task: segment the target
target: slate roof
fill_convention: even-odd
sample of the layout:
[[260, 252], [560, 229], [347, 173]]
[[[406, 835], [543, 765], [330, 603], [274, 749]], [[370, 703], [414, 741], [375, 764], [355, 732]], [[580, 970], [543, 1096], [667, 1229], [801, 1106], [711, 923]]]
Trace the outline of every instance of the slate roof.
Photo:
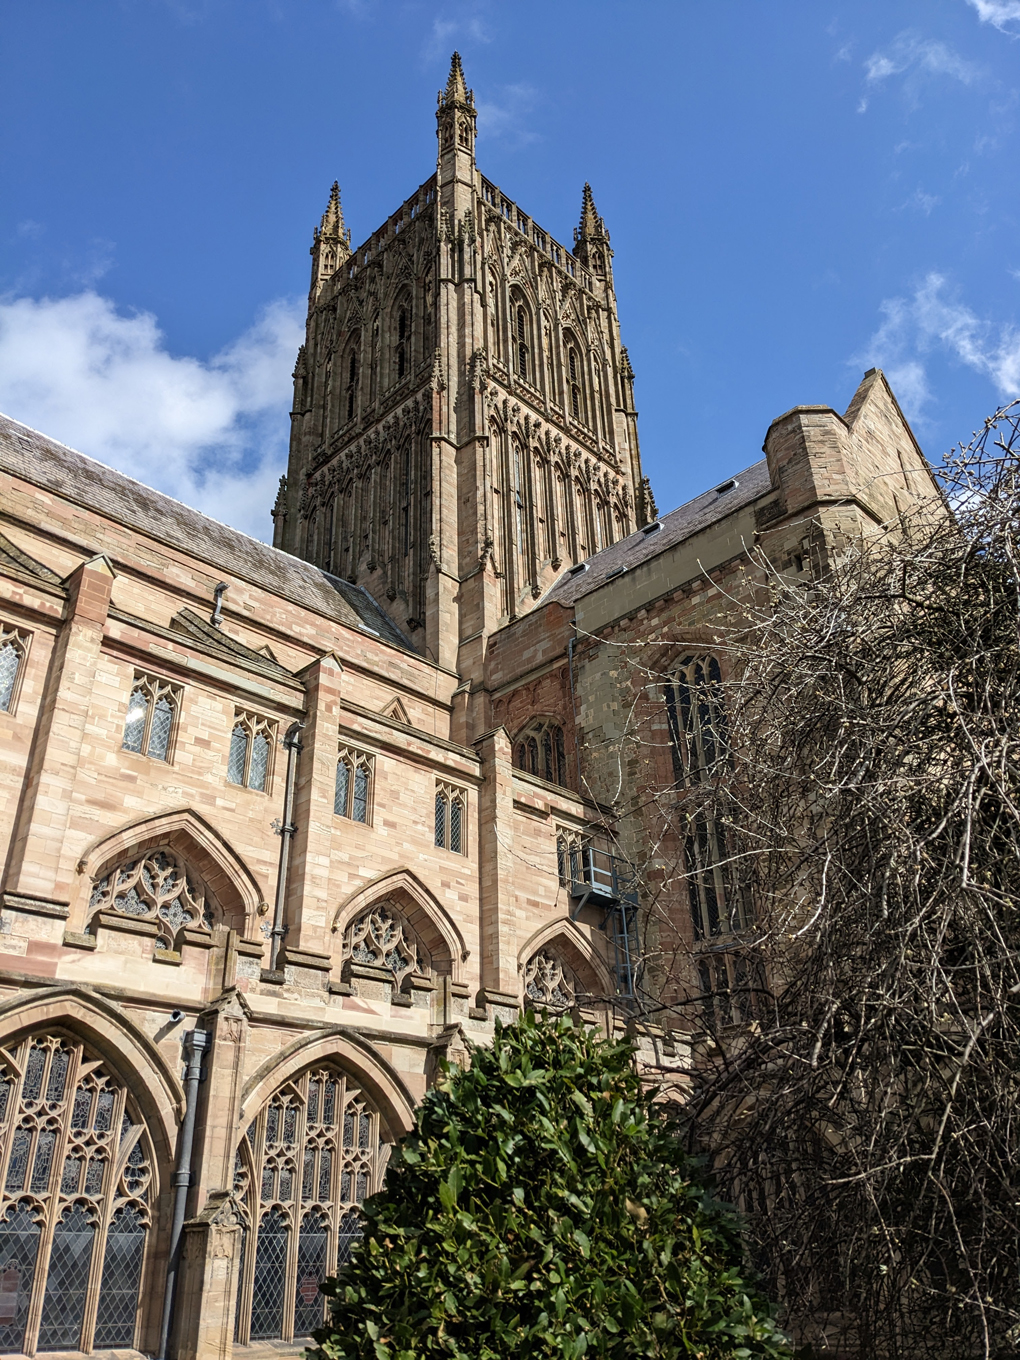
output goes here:
[[596, 589], [608, 580], [658, 555], [667, 549], [716, 523], [736, 511], [768, 494], [772, 488], [766, 461], [761, 460], [720, 485], [730, 489], [711, 489], [658, 519], [661, 528], [649, 533], [641, 530], [587, 558], [587, 569], [583, 571], [568, 568], [547, 591], [540, 603], [555, 601], [568, 606]]
[[351, 627], [367, 626], [387, 642], [412, 652], [411, 644], [363, 587], [343, 581], [316, 567], [227, 526], [0, 413], [0, 469], [145, 534], [162, 543], [198, 557], [226, 575], [230, 574]]

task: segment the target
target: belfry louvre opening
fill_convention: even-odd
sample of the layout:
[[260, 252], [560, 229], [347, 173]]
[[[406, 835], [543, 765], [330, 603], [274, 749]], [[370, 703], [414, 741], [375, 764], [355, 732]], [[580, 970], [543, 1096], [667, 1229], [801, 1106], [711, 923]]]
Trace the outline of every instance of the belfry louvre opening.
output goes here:
[[234, 1188], [242, 1218], [242, 1239], [234, 1341], [289, 1340], [308, 1335], [324, 1319], [324, 1299], [317, 1286], [346, 1262], [352, 1242], [361, 1234], [359, 1206], [380, 1187], [389, 1151], [378, 1112], [358, 1087], [340, 1069], [319, 1066], [282, 1085], [248, 1127], [235, 1156]]
[[149, 1138], [125, 1088], [108, 1067], [73, 1036], [50, 1032], [31, 1035], [0, 1051], [0, 1351], [9, 1352], [89, 1350], [135, 1347], [140, 1286], [148, 1263], [152, 1158]]

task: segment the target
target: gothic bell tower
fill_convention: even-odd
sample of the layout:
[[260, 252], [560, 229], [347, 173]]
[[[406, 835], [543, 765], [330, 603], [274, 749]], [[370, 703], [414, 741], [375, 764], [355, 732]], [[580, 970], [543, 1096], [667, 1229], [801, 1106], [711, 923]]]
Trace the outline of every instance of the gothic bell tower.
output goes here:
[[[480, 685], [486, 644], [492, 632], [534, 607], [561, 572], [640, 526], [654, 513], [640, 467], [631, 366], [620, 340], [609, 235], [587, 183], [570, 250], [480, 172], [475, 159], [476, 107], [456, 52], [436, 109], [437, 171], [353, 251], [336, 184], [314, 237], [306, 339], [296, 366], [290, 461], [274, 513], [276, 544], [367, 588], [423, 654], [461, 675], [470, 694]], [[483, 721], [480, 716], [465, 718], [465, 734]]]

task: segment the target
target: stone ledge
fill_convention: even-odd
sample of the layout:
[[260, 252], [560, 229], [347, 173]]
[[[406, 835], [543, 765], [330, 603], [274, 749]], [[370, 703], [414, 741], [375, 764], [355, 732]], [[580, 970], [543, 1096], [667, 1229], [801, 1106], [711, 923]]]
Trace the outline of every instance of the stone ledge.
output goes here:
[[27, 914], [62, 919], [67, 919], [69, 915], [69, 903], [57, 900], [10, 892], [4, 892], [0, 898], [0, 905], [3, 909], [12, 910]]
[[65, 929], [62, 940], [63, 946], [91, 950], [95, 950], [98, 942], [95, 936], [89, 934], [67, 930]]

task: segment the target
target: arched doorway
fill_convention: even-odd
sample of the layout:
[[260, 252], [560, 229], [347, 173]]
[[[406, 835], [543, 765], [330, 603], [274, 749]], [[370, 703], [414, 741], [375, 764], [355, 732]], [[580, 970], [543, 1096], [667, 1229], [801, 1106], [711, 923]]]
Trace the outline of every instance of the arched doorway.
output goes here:
[[130, 1348], [136, 1346], [139, 1296], [151, 1224], [150, 1203], [153, 1157], [148, 1133], [131, 1095], [109, 1066], [72, 1034], [51, 1030], [26, 1036], [0, 1049], [0, 1314], [0, 1351], [24, 1352]]
[[360, 1233], [358, 1206], [380, 1187], [389, 1149], [378, 1111], [355, 1082], [338, 1065], [317, 1065], [282, 1084], [248, 1126], [236, 1152], [234, 1189], [244, 1218], [234, 1340], [240, 1344], [269, 1339], [288, 1341], [308, 1334], [324, 1320], [324, 1301], [317, 1285], [345, 1262], [352, 1242]]

